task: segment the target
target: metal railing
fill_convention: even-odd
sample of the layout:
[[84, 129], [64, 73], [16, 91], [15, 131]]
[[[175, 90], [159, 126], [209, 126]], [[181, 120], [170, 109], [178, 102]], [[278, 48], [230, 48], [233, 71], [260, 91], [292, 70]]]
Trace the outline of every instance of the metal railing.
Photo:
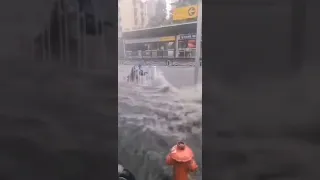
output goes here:
[[178, 51], [177, 58], [195, 58], [196, 54], [196, 49], [179, 49]]
[[[127, 51], [125, 52], [126, 58], [195, 58], [196, 54], [196, 49], [179, 49], [177, 53], [176, 54], [176, 50], [149, 50], [141, 51], [143, 50], [133, 51]], [[202, 50], [201, 52], [201, 58], [202, 56]]]
[[139, 50], [141, 51], [126, 51], [126, 57], [129, 58], [174, 58], [175, 56], [175, 50], [147, 50], [143, 51]]

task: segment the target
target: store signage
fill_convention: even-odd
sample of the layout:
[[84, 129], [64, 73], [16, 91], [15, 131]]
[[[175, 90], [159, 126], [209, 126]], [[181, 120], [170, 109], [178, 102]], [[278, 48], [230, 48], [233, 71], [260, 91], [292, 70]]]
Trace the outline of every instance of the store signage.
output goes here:
[[160, 40], [161, 42], [174, 41], [175, 41], [175, 36], [168, 36], [166, 37], [161, 37]]
[[168, 36], [164, 37], [160, 37], [148, 38], [132, 39], [128, 39], [124, 40], [124, 43], [127, 44], [131, 44], [144, 43], [159, 42], [168, 42], [175, 41], [175, 36]]
[[196, 18], [198, 14], [197, 15], [198, 11], [197, 13], [198, 8], [197, 5], [193, 5], [191, 6], [187, 6], [179, 8], [174, 9], [173, 12], [173, 19], [174, 21], [181, 20], [185, 20], [189, 19]]
[[180, 39], [179, 37], [180, 40], [185, 40], [196, 39], [196, 34], [184, 34], [180, 35]]

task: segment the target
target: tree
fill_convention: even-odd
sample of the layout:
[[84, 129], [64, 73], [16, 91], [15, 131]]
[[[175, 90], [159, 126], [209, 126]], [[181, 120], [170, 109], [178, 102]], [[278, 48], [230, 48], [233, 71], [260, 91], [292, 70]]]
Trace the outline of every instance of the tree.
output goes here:
[[164, 21], [166, 20], [167, 12], [166, 1], [164, 0], [158, 0], [156, 4], [156, 8], [155, 15], [152, 17], [151, 17], [147, 26], [149, 27], [153, 27], [163, 25]]
[[176, 8], [184, 7], [185, 6], [194, 5], [198, 4], [198, 1], [200, 0], [180, 0], [177, 2], [173, 4], [177, 7]]

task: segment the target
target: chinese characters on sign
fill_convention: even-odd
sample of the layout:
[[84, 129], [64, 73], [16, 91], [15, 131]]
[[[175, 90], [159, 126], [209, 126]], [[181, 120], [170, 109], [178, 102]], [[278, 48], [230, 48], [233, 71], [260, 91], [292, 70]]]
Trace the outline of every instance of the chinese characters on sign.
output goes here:
[[187, 40], [192, 39], [196, 39], [196, 34], [183, 34], [181, 35], [180, 36], [180, 40]]

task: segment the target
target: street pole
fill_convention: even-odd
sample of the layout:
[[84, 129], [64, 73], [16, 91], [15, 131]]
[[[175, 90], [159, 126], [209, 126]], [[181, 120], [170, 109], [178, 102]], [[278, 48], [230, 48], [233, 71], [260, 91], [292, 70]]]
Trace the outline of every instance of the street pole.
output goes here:
[[195, 63], [195, 67], [194, 80], [196, 86], [198, 82], [198, 77], [200, 65], [201, 46], [202, 32], [202, 2], [203, 1], [199, 0], [197, 11], [198, 11], [197, 22], [196, 46], [196, 52]]

